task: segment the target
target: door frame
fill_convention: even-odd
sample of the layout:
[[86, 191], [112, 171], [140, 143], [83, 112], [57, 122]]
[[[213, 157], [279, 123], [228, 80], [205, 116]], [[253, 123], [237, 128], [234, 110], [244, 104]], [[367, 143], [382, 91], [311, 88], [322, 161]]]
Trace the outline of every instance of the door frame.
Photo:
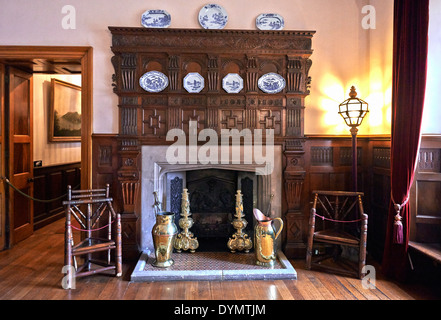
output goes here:
[[[81, 107], [82, 121], [81, 144], [81, 189], [90, 189], [92, 185], [92, 159], [93, 105], [93, 48], [84, 46], [4, 46], [0, 45], [0, 59], [12, 59], [16, 60], [25, 59], [60, 59], [79, 60], [81, 63], [81, 88]], [[4, 110], [2, 110], [2, 119], [4, 116]], [[1, 156], [4, 158], [4, 151]], [[1, 163], [5, 163], [2, 158]]]

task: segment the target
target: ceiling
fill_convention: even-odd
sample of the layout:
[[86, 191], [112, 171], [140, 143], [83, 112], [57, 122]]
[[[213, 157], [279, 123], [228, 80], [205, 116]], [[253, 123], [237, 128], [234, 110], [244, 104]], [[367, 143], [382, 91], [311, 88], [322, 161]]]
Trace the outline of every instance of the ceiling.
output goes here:
[[54, 59], [0, 59], [0, 63], [2, 63], [30, 73], [55, 74], [81, 74], [81, 64], [80, 60]]

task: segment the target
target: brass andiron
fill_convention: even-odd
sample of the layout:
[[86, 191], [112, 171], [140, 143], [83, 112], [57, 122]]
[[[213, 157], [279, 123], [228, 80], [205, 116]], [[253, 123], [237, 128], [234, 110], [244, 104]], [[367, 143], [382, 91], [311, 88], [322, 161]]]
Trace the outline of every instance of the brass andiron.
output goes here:
[[190, 250], [191, 253], [194, 253], [199, 246], [197, 238], [194, 238], [194, 234], [188, 230], [193, 226], [194, 222], [191, 217], [189, 201], [189, 195], [187, 189], [183, 189], [181, 207], [181, 217], [182, 217], [179, 221], [179, 225], [182, 230], [177, 236], [174, 243], [174, 248], [178, 251], [176, 252], [181, 252], [181, 250]]
[[242, 231], [247, 227], [247, 221], [242, 217], [246, 216], [243, 213], [243, 203], [241, 191], [237, 189], [236, 200], [236, 211], [235, 215], [236, 219], [234, 219], [232, 223], [236, 231], [233, 235], [228, 241], [227, 245], [233, 254], [237, 250], [241, 251], [244, 250], [247, 254], [252, 247], [253, 247], [252, 242], [248, 235]]

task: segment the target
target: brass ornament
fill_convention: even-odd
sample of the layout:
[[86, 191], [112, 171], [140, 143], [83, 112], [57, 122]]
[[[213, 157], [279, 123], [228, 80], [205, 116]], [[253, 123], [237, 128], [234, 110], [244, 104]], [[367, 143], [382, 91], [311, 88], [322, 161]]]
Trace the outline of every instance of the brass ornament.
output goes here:
[[246, 228], [248, 223], [244, 218], [243, 207], [243, 203], [241, 191], [237, 189], [236, 200], [236, 209], [235, 218], [232, 223], [232, 224], [236, 231], [228, 241], [227, 245], [231, 252], [234, 253], [237, 251], [241, 251], [244, 250], [247, 254], [252, 247], [253, 247], [252, 242], [248, 235], [242, 231]]
[[[261, 266], [268, 267], [273, 267], [275, 263], [277, 252], [277, 240], [283, 228], [283, 220], [278, 217], [274, 218], [270, 218], [266, 216], [258, 209], [254, 209], [253, 212], [257, 222], [254, 235], [255, 240], [255, 244], [256, 264]], [[273, 224], [275, 220], [278, 220], [280, 225], [277, 233], [274, 228]]]
[[156, 267], [164, 268], [172, 266], [174, 262], [171, 256], [173, 249], [173, 243], [175, 238], [178, 231], [176, 226], [174, 222], [174, 214], [170, 212], [157, 212], [156, 215], [156, 224], [153, 226], [152, 233], [155, 251], [155, 256], [156, 258], [152, 264], [155, 268]]
[[178, 253], [179, 252], [189, 250], [192, 254], [199, 247], [199, 243], [197, 239], [192, 232], [188, 230], [193, 226], [194, 222], [192, 218], [191, 218], [188, 189], [183, 189], [181, 205], [181, 217], [182, 217], [179, 221], [179, 225], [182, 230], [177, 236], [174, 243], [174, 247]]

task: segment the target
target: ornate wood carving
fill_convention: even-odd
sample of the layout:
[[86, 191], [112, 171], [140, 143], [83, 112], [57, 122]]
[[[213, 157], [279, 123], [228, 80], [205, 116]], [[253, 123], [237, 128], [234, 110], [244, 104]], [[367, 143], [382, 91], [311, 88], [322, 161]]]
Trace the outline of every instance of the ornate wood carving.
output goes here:
[[[210, 30], [200, 29], [155, 29], [120, 27], [109, 27], [112, 34], [112, 63], [116, 72], [112, 78], [114, 91], [119, 97], [120, 126], [118, 140], [119, 169], [117, 175], [121, 191], [125, 187], [139, 184], [141, 168], [140, 157], [140, 146], [168, 144], [165, 139], [168, 129], [179, 128], [187, 132], [189, 120], [197, 121], [198, 129], [210, 128], [220, 133], [220, 129], [274, 129], [275, 143], [282, 145], [286, 164], [283, 175], [287, 205], [284, 209], [283, 218], [288, 213], [292, 218], [290, 224], [298, 226], [300, 231], [287, 231], [287, 241], [302, 242], [302, 231], [301, 197], [304, 181], [304, 99], [309, 93], [311, 60], [313, 31]], [[160, 93], [150, 93], [143, 90], [137, 82], [144, 73], [154, 70], [167, 74], [169, 86]], [[258, 78], [269, 72], [278, 73], [286, 79], [286, 87], [278, 94], [269, 94], [261, 91], [258, 86]], [[183, 78], [190, 72], [197, 72], [204, 77], [205, 86], [199, 94], [189, 94], [183, 87]], [[230, 94], [222, 88], [222, 79], [229, 73], [237, 73], [242, 77], [245, 87], [238, 93]], [[135, 205], [124, 200], [121, 204], [125, 213], [136, 211]]]
[[419, 172], [428, 172], [441, 173], [441, 149], [421, 148], [419, 154], [418, 168]]

